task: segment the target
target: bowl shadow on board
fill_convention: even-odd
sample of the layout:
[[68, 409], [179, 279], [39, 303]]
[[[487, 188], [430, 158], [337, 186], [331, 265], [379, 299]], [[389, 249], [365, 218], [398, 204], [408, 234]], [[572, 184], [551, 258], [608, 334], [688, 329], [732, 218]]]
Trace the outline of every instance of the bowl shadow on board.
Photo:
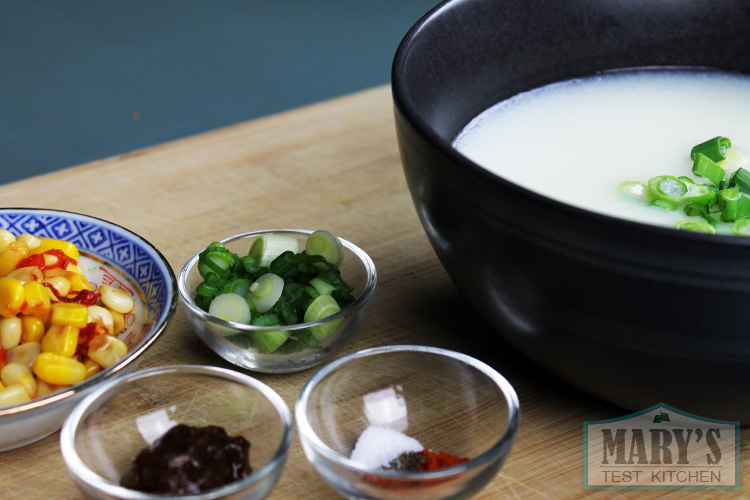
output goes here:
[[387, 312], [395, 318], [408, 318], [397, 328], [405, 333], [402, 339], [397, 339], [395, 343], [415, 342], [408, 332], [418, 328], [425, 333], [418, 338], [421, 344], [457, 351], [487, 363], [505, 377], [515, 389], [521, 402], [522, 412], [530, 403], [531, 413], [540, 412], [554, 421], [572, 424], [576, 421], [574, 432], [579, 430], [578, 423], [582, 420], [597, 420], [623, 415], [628, 412], [615, 405], [609, 405], [561, 380], [557, 375], [533, 363], [493, 328], [472, 306], [450, 280], [446, 279], [428, 288], [422, 287], [418, 284], [404, 283], [402, 291], [404, 296], [416, 298], [414, 300], [394, 302]]
[[492, 175], [450, 148], [453, 138], [470, 119], [497, 102], [545, 84], [620, 68], [659, 66], [705, 67], [749, 74], [750, 10], [743, 2], [724, 0], [708, 3], [573, 0], [553, 5], [539, 0], [458, 0], [442, 3], [417, 23], [402, 41], [394, 60], [392, 80], [396, 129], [404, 172], [420, 221], [438, 257], [455, 284], [496, 331], [532, 360], [580, 389], [634, 412], [662, 402], [699, 416], [750, 423], [750, 342], [745, 315], [750, 298], [750, 239], [698, 234], [610, 218], [551, 200]]

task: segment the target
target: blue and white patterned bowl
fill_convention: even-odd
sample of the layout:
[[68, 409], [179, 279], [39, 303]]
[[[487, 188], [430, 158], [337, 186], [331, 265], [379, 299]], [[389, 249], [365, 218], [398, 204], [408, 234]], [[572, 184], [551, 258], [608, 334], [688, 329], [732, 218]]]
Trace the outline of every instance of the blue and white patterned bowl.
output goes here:
[[114, 284], [131, 293], [136, 304], [134, 313], [126, 316], [127, 329], [118, 337], [128, 345], [129, 352], [123, 360], [89, 379], [60, 392], [22, 404], [0, 409], [0, 451], [21, 447], [44, 437], [59, 429], [71, 408], [97, 384], [127, 374], [134, 369], [140, 357], [157, 339], [173, 316], [177, 305], [176, 282], [174, 273], [163, 255], [150, 243], [127, 229], [112, 223], [86, 215], [54, 210], [26, 208], [0, 208], [0, 226], [15, 234], [28, 233], [38, 236], [61, 239], [75, 243], [82, 257], [79, 261], [92, 285]]

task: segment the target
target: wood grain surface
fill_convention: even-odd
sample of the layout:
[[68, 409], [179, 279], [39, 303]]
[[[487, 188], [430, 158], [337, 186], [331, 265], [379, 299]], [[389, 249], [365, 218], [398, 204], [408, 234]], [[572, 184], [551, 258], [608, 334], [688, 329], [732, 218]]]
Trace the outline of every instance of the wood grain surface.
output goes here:
[[[583, 422], [620, 417], [630, 413], [575, 390], [535, 366], [501, 340], [475, 314], [450, 281], [433, 252], [419, 222], [405, 184], [396, 143], [390, 88], [385, 86], [288, 112], [0, 187], [1, 205], [59, 209], [83, 213], [111, 221], [138, 233], [162, 251], [177, 274], [187, 260], [209, 242], [243, 232], [267, 228], [325, 228], [359, 245], [371, 255], [380, 273], [375, 303], [361, 331], [340, 355], [375, 346], [390, 344], [421, 344], [453, 349], [476, 357], [495, 367], [515, 386], [521, 401], [522, 423], [512, 455], [503, 470], [476, 499], [516, 498], [571, 499], [584, 497], [605, 498], [731, 498], [747, 496], [749, 489], [743, 481], [741, 490], [584, 490], [583, 485]], [[59, 449], [59, 432], [22, 449], [0, 454], [0, 498], [73, 499], [82, 497], [66, 471]], [[205, 347], [191, 328], [180, 309], [161, 338], [145, 355], [138, 368], [188, 363], [233, 367]], [[307, 462], [295, 433], [287, 466], [270, 498], [314, 500], [339, 498]], [[315, 368], [293, 375], [253, 375], [280, 393], [291, 409], [303, 384], [314, 374]], [[747, 434], [740, 443], [743, 477], [749, 471]]]

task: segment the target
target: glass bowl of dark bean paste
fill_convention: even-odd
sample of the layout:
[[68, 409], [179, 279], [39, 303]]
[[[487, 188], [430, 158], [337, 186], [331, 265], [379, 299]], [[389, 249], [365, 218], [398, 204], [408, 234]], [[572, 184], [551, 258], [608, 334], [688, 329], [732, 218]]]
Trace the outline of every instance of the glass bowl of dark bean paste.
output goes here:
[[166, 498], [205, 499], [261, 499], [268, 495], [276, 483], [285, 465], [292, 437], [291, 412], [281, 397], [266, 385], [249, 376], [234, 371], [213, 367], [183, 365], [156, 368], [139, 371], [103, 387], [82, 401], [68, 417], [61, 432], [61, 450], [68, 470], [82, 492], [89, 498], [144, 499], [160, 495]]

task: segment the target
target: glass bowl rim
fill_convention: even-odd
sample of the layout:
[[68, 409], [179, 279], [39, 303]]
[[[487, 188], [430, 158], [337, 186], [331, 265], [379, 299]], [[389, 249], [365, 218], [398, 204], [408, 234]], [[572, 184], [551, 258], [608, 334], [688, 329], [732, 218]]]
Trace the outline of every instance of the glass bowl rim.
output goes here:
[[[148, 240], [124, 226], [98, 217], [78, 212], [54, 209], [27, 207], [1, 207], [0, 213], [19, 213], [41, 215], [48, 214], [81, 219], [90, 223], [104, 226], [116, 231], [129, 235], [133, 240], [137, 241], [154, 253], [156, 265], [165, 274], [166, 294], [169, 298], [167, 302], [167, 307], [163, 309], [153, 326], [144, 336], [140, 343], [135, 346], [122, 360], [107, 370], [103, 370], [92, 377], [58, 392], [23, 403], [7, 407], [0, 408], [0, 418], [13, 415], [20, 415], [25, 412], [45, 408], [50, 408], [79, 394], [87, 393], [93, 388], [108, 381], [116, 379], [122, 376], [124, 370], [128, 369], [132, 365], [136, 365], [144, 352], [149, 349], [164, 332], [172, 320], [176, 311], [178, 302], [176, 292], [178, 283], [172, 267], [162, 252]], [[119, 266], [110, 259], [103, 259], [109, 264], [118, 269]]]
[[[318, 371], [304, 386], [297, 399], [295, 406], [295, 416], [299, 437], [328, 460], [349, 470], [362, 474], [376, 475], [385, 478], [415, 481], [444, 478], [458, 475], [482, 466], [494, 460], [513, 444], [520, 424], [520, 403], [514, 388], [499, 372], [480, 360], [459, 352], [437, 347], [418, 345], [390, 345], [365, 349], [337, 359]], [[312, 392], [318, 383], [343, 365], [361, 358], [382, 354], [415, 352], [447, 357], [466, 364], [476, 369], [495, 383], [505, 397], [508, 408], [508, 421], [505, 430], [499, 439], [488, 450], [464, 463], [438, 470], [423, 472], [411, 472], [371, 469], [336, 452], [326, 445], [312, 428], [307, 417], [306, 410]]]
[[260, 467], [254, 470], [250, 476], [219, 488], [195, 495], [181, 495], [177, 498], [189, 500], [206, 500], [228, 496], [243, 490], [261, 481], [277, 466], [284, 463], [291, 445], [293, 430], [291, 411], [280, 395], [267, 385], [252, 377], [233, 370], [214, 366], [194, 365], [170, 365], [155, 367], [131, 373], [125, 376], [102, 385], [82, 400], [67, 417], [60, 432], [60, 446], [65, 464], [74, 476], [88, 486], [104, 492], [114, 498], [141, 500], [152, 498], [174, 498], [174, 495], [158, 495], [125, 488], [108, 480], [93, 472], [81, 459], [76, 451], [75, 442], [76, 432], [88, 409], [102, 397], [107, 396], [119, 387], [135, 381], [161, 375], [191, 375], [212, 376], [235, 382], [258, 391], [270, 402], [277, 412], [282, 425], [282, 439], [274, 455]]
[[[347, 316], [363, 308], [373, 297], [377, 281], [377, 271], [374, 263], [369, 255], [358, 246], [343, 238], [337, 237], [345, 248], [355, 254], [365, 269], [366, 278], [364, 287], [360, 295], [350, 304], [337, 313], [316, 321], [283, 326], [283, 330], [292, 331], [306, 329], [316, 325], [324, 324]], [[209, 314], [196, 305], [187, 288], [188, 276], [197, 263], [200, 253], [207, 247], [203, 247], [200, 251], [194, 254], [183, 267], [179, 274], [178, 283], [178, 291], [183, 303], [191, 313], [210, 324], [239, 331], [250, 332], [279, 330], [280, 326], [257, 326], [223, 320]], [[284, 234], [307, 235], [312, 234], [314, 230], [294, 229], [266, 229], [237, 234], [218, 241], [223, 244], [264, 234]]]

